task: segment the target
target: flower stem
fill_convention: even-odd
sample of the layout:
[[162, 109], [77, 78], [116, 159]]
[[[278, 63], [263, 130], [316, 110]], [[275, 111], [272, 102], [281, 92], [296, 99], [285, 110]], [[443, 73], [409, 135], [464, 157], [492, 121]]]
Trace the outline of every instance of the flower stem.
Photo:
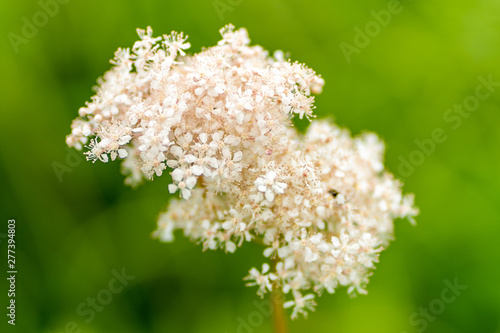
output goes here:
[[283, 305], [283, 296], [281, 290], [278, 288], [274, 288], [271, 295], [271, 299], [273, 304], [274, 312], [273, 310], [274, 328], [274, 333], [287, 333], [286, 320]]

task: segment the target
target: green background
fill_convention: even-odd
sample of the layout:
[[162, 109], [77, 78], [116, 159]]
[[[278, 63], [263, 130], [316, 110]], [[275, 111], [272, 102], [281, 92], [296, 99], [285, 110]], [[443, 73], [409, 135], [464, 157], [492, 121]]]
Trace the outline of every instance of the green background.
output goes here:
[[[354, 45], [355, 27], [362, 29], [373, 19], [371, 12], [388, 9], [385, 1], [220, 0], [231, 8], [219, 15], [212, 1], [69, 1], [16, 52], [7, 38], [10, 32], [21, 35], [24, 16], [29, 20], [42, 9], [36, 1], [0, 1], [1, 69], [0, 111], [1, 240], [0, 331], [65, 333], [67, 322], [74, 322], [82, 332], [238, 332], [239, 318], [255, 317], [256, 289], [244, 287], [243, 279], [249, 268], [262, 263], [262, 248], [248, 244], [231, 255], [220, 252], [202, 252], [200, 247], [185, 240], [180, 234], [171, 245], [150, 238], [158, 215], [169, 199], [166, 176], [133, 190], [124, 185], [118, 162], [93, 165], [67, 150], [64, 141], [79, 107], [90, 98], [95, 80], [110, 67], [109, 61], [117, 47], [129, 47], [137, 38], [135, 28], [151, 25], [158, 36], [174, 30], [187, 32], [194, 52], [219, 40], [218, 29], [230, 22], [248, 28], [252, 42], [271, 50], [282, 49], [322, 74], [326, 81], [324, 92], [316, 100], [318, 118], [332, 117], [356, 134], [364, 130], [376, 131], [387, 141], [386, 167], [399, 176], [400, 156], [406, 159], [418, 148], [414, 140], [430, 139], [433, 129], [442, 128], [447, 137], [405, 180], [405, 192], [414, 192], [421, 211], [415, 228], [406, 221], [396, 221], [396, 239], [384, 253], [368, 288], [370, 294], [350, 299], [343, 290], [319, 298], [317, 310], [306, 320], [289, 321], [290, 332], [415, 332], [424, 325], [412, 325], [409, 317], [421, 307], [438, 304], [447, 279], [468, 287], [421, 332], [500, 332], [499, 242], [500, 230], [500, 155], [500, 86], [455, 128], [443, 119], [446, 110], [474, 95], [480, 75], [500, 82], [500, 2], [496, 0], [457, 1], [403, 0], [400, 5], [403, 9], [362, 48], [347, 61], [339, 46], [343, 42]], [[7, 219], [17, 220], [17, 327], [6, 326], [6, 245]], [[122, 270], [135, 277], [89, 324], [75, 312], [78, 305], [108, 286], [113, 269]], [[265, 315], [263, 323], [243, 332], [271, 332], [273, 319]], [[72, 169], [59, 180], [53, 167], [55, 161]]]

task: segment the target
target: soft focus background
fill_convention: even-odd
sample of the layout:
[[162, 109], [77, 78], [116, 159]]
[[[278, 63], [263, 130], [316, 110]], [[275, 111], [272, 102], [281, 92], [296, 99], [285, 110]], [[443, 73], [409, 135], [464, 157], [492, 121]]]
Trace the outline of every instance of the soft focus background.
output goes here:
[[[80, 106], [92, 95], [91, 86], [110, 67], [109, 60], [118, 47], [129, 47], [137, 39], [135, 28], [151, 25], [157, 35], [176, 30], [189, 34], [193, 52], [219, 41], [218, 29], [227, 23], [248, 28], [252, 42], [271, 50], [282, 49], [322, 74], [326, 81], [324, 93], [316, 98], [318, 118], [332, 117], [355, 134], [367, 129], [379, 133], [387, 143], [386, 161], [388, 169], [405, 180], [405, 192], [414, 192], [421, 211], [415, 228], [406, 221], [396, 221], [396, 239], [383, 255], [369, 286], [369, 295], [350, 299], [342, 288], [334, 295], [322, 295], [316, 311], [307, 318], [289, 322], [290, 332], [482, 332], [500, 333], [500, 175], [500, 84], [479, 91], [490, 95], [474, 105], [479, 76], [500, 83], [500, 5], [498, 0], [451, 1], [403, 0], [398, 6], [379, 0], [348, 1], [250, 0], [120, 1], [72, 0], [49, 9], [51, 16], [39, 14], [47, 1], [0, 1], [1, 66], [0, 127], [1, 218], [0, 222], [1, 260], [0, 304], [1, 332], [136, 332], [272, 332], [272, 318], [258, 312], [256, 289], [244, 287], [242, 279], [250, 268], [262, 263], [261, 247], [246, 245], [231, 256], [220, 252], [202, 253], [200, 246], [187, 242], [180, 234], [172, 245], [151, 239], [157, 216], [169, 200], [166, 176], [134, 190], [124, 186], [118, 163], [92, 164], [65, 147], [64, 139]], [[6, 325], [6, 235], [8, 218], [17, 220], [17, 327]], [[78, 315], [77, 308], [89, 298], [104, 295], [115, 269], [135, 278], [93, 315]], [[429, 142], [435, 129], [440, 127], [448, 138], [423, 155], [415, 140]], [[451, 303], [440, 302], [446, 281], [467, 286]], [[34, 16], [40, 26], [35, 31], [25, 28], [25, 43], [12, 45], [13, 33], [21, 38], [26, 21], [33, 22]], [[465, 101], [473, 111], [464, 115], [447, 113], [450, 108]], [[433, 305], [427, 319], [417, 312]], [[400, 9], [389, 18], [379, 11]], [[368, 28], [370, 36], [363, 38], [358, 31]], [[412, 158], [416, 165], [401, 167]], [[376, 15], [384, 22], [374, 24]]]

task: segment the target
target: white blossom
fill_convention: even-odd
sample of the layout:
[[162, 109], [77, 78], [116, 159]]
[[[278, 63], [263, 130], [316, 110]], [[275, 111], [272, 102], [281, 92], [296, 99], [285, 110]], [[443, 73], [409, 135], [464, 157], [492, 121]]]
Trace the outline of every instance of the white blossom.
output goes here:
[[289, 301], [285, 302], [283, 306], [286, 308], [292, 307], [293, 305], [292, 319], [296, 319], [298, 316], [298, 314], [302, 314], [307, 317], [307, 311], [313, 311], [316, 304], [314, 300], [315, 296], [314, 294], [310, 294], [303, 296], [297, 291], [294, 295], [294, 300]]
[[258, 294], [262, 297], [266, 292], [272, 290], [272, 281], [278, 278], [273, 274], [269, 272], [270, 266], [265, 262], [262, 267], [262, 273], [255, 268], [253, 268], [249, 271], [249, 275], [244, 280], [251, 280], [247, 284], [247, 286], [259, 286]]
[[275, 197], [275, 194], [283, 194], [287, 186], [287, 184], [283, 182], [276, 181], [277, 175], [275, 171], [268, 171], [265, 175], [260, 177], [255, 180], [255, 185], [259, 191], [265, 193], [265, 198], [269, 201], [273, 201]]
[[418, 213], [413, 196], [402, 194], [402, 184], [383, 168], [384, 143], [372, 132], [353, 138], [348, 131], [326, 121], [314, 120], [303, 135], [293, 128], [290, 118], [296, 116], [313, 120], [314, 95], [321, 92], [325, 80], [303, 64], [285, 59], [283, 52], [278, 52], [272, 57], [260, 46], [252, 46], [246, 30], [229, 25], [221, 29], [222, 40], [196, 54], [187, 54], [190, 44], [181, 32], [154, 38], [152, 29], [138, 30], [140, 39], [130, 48], [119, 48], [112, 61], [113, 67], [99, 79], [95, 96], [80, 109], [66, 140], [68, 145], [80, 150], [85, 147], [88, 160], [107, 162], [123, 158], [122, 169], [128, 185], [136, 186], [144, 179], [171, 175], [168, 191], [182, 198], [173, 198], [159, 218], [155, 237], [168, 242], [173, 240], [175, 230], [180, 230], [191, 240], [202, 245], [204, 250], [222, 249], [232, 253], [247, 242], [255, 241], [264, 244], [263, 257], [273, 259], [273, 265], [265, 263], [260, 271], [253, 267], [246, 278], [248, 286], [257, 286], [259, 296], [279, 287], [289, 298], [283, 306], [292, 308], [292, 319], [315, 308], [314, 294], [321, 295], [323, 289], [332, 294], [338, 287], [346, 287], [349, 294], [366, 293], [366, 286], [381, 252], [393, 237], [394, 219], [401, 218], [413, 219]]

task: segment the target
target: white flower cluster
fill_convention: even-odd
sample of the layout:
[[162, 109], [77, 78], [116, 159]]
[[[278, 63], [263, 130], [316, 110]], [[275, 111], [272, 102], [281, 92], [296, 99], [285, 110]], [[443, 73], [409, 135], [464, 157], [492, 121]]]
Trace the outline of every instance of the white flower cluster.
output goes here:
[[314, 294], [331, 293], [339, 286], [346, 286], [349, 293], [362, 293], [381, 251], [392, 238], [394, 218], [414, 217], [419, 211], [413, 206], [413, 196], [402, 196], [401, 183], [383, 168], [384, 145], [375, 134], [365, 134], [353, 139], [349, 132], [322, 121], [313, 121], [305, 135], [299, 135], [291, 125], [291, 116], [312, 118], [313, 94], [321, 93], [324, 80], [301, 63], [285, 61], [280, 51], [272, 57], [261, 46], [250, 46], [247, 31], [229, 25], [221, 30], [223, 40], [195, 55], [186, 55], [184, 50], [190, 47], [182, 33], [153, 38], [151, 29], [138, 30], [140, 38], [131, 49], [118, 49], [113, 60], [114, 67], [100, 79], [96, 95], [79, 111], [80, 117], [74, 120], [67, 144], [78, 149], [88, 144], [88, 159], [106, 161], [123, 158], [123, 171], [128, 174], [127, 183], [135, 185], [143, 179], [162, 175], [165, 169], [171, 170], [172, 183], [168, 187], [169, 193], [177, 193], [183, 199], [171, 201], [166, 212], [160, 215], [155, 235], [164, 241], [173, 241], [173, 231], [180, 229], [193, 241], [203, 244], [204, 249], [222, 249], [232, 253], [245, 242], [256, 241], [265, 245], [264, 256], [270, 261], [259, 270], [252, 268], [246, 278], [250, 285], [256, 285], [260, 295], [277, 288], [292, 296], [283, 306], [293, 307], [292, 318], [314, 308]]

